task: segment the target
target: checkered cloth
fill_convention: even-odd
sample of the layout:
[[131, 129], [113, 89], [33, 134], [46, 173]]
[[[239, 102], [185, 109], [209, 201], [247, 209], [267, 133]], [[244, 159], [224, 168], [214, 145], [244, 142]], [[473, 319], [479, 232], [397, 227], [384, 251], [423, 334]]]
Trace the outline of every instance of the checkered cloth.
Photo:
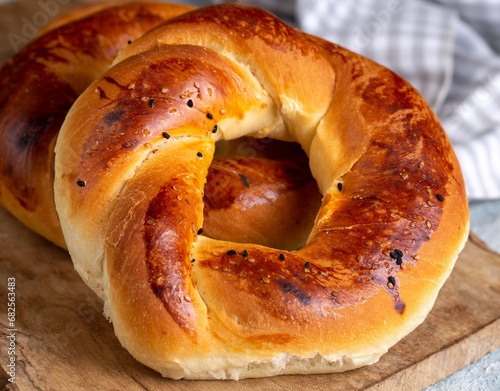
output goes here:
[[500, 198], [500, 1], [495, 0], [301, 0], [253, 0], [252, 2], [266, 7], [287, 21], [293, 20], [298, 27], [310, 33], [327, 39], [373, 59], [400, 74], [418, 89], [437, 113], [448, 134], [460, 162], [466, 184], [469, 199], [487, 199]]

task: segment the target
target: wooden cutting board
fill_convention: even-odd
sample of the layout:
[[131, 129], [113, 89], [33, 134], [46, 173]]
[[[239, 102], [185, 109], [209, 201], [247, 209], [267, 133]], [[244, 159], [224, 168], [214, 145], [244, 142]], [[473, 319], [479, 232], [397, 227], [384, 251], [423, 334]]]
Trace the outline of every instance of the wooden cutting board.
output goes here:
[[[31, 232], [0, 207], [0, 363], [0, 389], [41, 390], [197, 390], [201, 391], [230, 390], [420, 390], [459, 370], [500, 346], [500, 256], [490, 250], [472, 235], [457, 262], [455, 269], [443, 288], [433, 309], [424, 323], [395, 346], [374, 365], [345, 373], [325, 375], [291, 376], [235, 381], [174, 381], [166, 379], [136, 361], [120, 345], [114, 335], [112, 325], [102, 316], [102, 304], [80, 279], [74, 269], [68, 254]], [[16, 369], [16, 388], [7, 381], [8, 324], [7, 319], [7, 280], [10, 276], [15, 278], [16, 315], [15, 324], [17, 362]]]

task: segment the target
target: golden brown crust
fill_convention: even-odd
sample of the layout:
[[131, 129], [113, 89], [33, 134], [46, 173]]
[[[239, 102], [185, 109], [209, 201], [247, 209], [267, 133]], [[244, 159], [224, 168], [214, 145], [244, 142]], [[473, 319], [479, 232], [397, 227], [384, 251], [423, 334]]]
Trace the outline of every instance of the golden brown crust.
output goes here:
[[[84, 279], [103, 299], [120, 342], [142, 362], [170, 377], [201, 378], [253, 377], [287, 373], [329, 372], [349, 369], [371, 363], [424, 320], [469, 234], [467, 200], [459, 166], [442, 126], [423, 99], [409, 84], [387, 69], [338, 46], [291, 29], [263, 11], [243, 5], [219, 5], [182, 15], [166, 22], [122, 51], [114, 66], [84, 91], [68, 114], [56, 147], [56, 205], [74, 263]], [[216, 141], [234, 139], [245, 135], [297, 141], [309, 155], [311, 171], [324, 197], [307, 244], [295, 252], [248, 243], [227, 242], [196, 234], [203, 223], [203, 192]]]
[[[61, 247], [65, 246], [53, 200], [53, 150], [58, 132], [67, 112], [80, 93], [98, 76], [109, 67], [119, 50], [164, 20], [193, 9], [187, 6], [147, 2], [109, 3], [80, 8], [47, 28], [49, 32], [31, 43], [3, 65], [0, 70], [0, 178], [0, 202], [20, 220], [32, 229]], [[73, 22], [59, 26], [68, 21]]]

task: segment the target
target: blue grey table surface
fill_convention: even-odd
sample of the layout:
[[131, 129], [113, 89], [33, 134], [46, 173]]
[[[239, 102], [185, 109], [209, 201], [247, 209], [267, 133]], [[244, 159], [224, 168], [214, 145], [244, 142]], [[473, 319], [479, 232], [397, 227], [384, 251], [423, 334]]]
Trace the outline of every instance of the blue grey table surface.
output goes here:
[[[500, 348], [485, 356], [481, 359], [439, 382], [427, 388], [426, 391], [500, 391]], [[469, 203], [471, 226], [471, 230], [493, 250], [500, 254], [500, 200], [494, 200], [490, 201], [474, 201]]]

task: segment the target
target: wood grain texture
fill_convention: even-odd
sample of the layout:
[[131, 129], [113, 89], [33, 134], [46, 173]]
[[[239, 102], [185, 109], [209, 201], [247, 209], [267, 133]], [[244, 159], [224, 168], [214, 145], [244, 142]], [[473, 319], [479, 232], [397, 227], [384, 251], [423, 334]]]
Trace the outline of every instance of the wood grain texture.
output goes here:
[[[377, 364], [349, 372], [329, 375], [285, 376], [263, 379], [253, 379], [238, 381], [175, 381], [164, 379], [158, 374], [140, 364], [123, 349], [114, 335], [113, 328], [102, 315], [102, 304], [78, 276], [67, 253], [28, 230], [0, 206], [0, 359], [2, 370], [0, 374], [0, 389], [39, 390], [188, 390], [192, 391], [287, 390], [420, 390], [438, 381], [482, 357], [500, 346], [500, 256], [491, 251], [472, 235], [469, 240], [451, 276], [442, 289], [434, 308], [425, 322], [383, 356]], [[16, 388], [7, 382], [7, 277], [16, 277], [16, 337], [17, 365]]]

